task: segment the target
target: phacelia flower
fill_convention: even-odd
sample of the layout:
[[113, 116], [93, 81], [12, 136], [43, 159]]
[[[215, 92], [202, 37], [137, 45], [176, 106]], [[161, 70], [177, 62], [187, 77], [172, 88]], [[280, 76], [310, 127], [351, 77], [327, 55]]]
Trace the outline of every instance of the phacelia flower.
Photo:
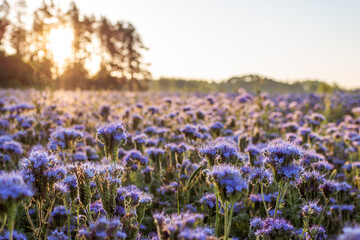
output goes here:
[[210, 181], [215, 184], [222, 200], [223, 201], [237, 201], [240, 197], [243, 192], [247, 191], [248, 187], [248, 182], [240, 175], [240, 168], [229, 165], [224, 164], [218, 165], [213, 167], [208, 176]]
[[291, 224], [291, 223], [284, 219], [278, 218], [267, 218], [262, 221], [262, 223], [259, 223], [259, 220], [254, 221], [253, 225], [255, 226], [254, 229], [256, 229], [255, 234], [258, 238], [269, 239], [292, 239], [292, 238], [294, 234], [294, 228]]
[[305, 204], [301, 207], [301, 212], [303, 215], [304, 216], [316, 216], [320, 214], [323, 208], [322, 207], [318, 205], [318, 201], [311, 201]]
[[55, 146], [59, 149], [73, 149], [76, 141], [79, 141], [83, 139], [83, 133], [71, 128], [58, 128], [51, 134], [50, 145]]
[[34, 193], [30, 186], [24, 182], [22, 175], [15, 172], [8, 173], [4, 172], [0, 172], [0, 208], [2, 213], [6, 213], [11, 210], [12, 207], [33, 196]]
[[98, 127], [97, 132], [97, 138], [104, 146], [105, 155], [106, 157], [110, 156], [113, 163], [116, 163], [118, 159], [118, 150], [121, 144], [125, 144], [127, 136], [122, 124], [119, 122], [116, 123], [108, 123]]
[[263, 168], [254, 168], [249, 175], [249, 177], [248, 178], [250, 183], [254, 185], [258, 184], [262, 184], [266, 186], [268, 186], [272, 181], [272, 175], [271, 171], [268, 170]]

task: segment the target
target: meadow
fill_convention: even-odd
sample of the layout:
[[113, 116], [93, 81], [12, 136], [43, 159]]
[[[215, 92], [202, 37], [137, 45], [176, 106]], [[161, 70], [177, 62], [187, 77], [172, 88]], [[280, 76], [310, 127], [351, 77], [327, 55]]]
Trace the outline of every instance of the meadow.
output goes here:
[[261, 93], [253, 94], [241, 89], [234, 93], [136, 93], [116, 91], [7, 90], [0, 90], [0, 239], [32, 239], [131, 240], [142, 239], [175, 240], [250, 239], [269, 240], [298, 239], [315, 240], [328, 239], [353, 240], [360, 238], [360, 94], [341, 92], [326, 94], [303, 93], [282, 95]]

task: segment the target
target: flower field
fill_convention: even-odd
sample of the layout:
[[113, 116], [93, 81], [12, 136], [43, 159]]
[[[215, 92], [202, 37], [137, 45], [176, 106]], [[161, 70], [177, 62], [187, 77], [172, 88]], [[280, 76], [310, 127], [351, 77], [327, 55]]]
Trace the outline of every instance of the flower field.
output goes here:
[[231, 239], [254, 239], [269, 240], [295, 239], [318, 240], [325, 239], [360, 240], [360, 94], [339, 92], [325, 95], [307, 94], [273, 95], [248, 93], [243, 90], [233, 93], [134, 93], [114, 91], [70, 91], [0, 90], [0, 239], [59, 239], [106, 240], [125, 239], [192, 240]]

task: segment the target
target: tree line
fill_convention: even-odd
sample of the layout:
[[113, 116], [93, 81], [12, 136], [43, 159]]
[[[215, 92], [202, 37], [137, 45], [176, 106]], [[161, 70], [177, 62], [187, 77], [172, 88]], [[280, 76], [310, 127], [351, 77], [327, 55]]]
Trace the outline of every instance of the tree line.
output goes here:
[[346, 91], [335, 84], [331, 85], [327, 83], [317, 80], [312, 80], [298, 81], [291, 83], [276, 81], [276, 80], [258, 75], [250, 74], [251, 75], [236, 76], [220, 82], [211, 82], [199, 80], [167, 78], [161, 78], [155, 81], [151, 81], [149, 85], [149, 90], [153, 91], [180, 92], [234, 92], [241, 88], [245, 89], [246, 91], [255, 93], [258, 92], [266, 92], [272, 94], [279, 93], [283, 94], [290, 93], [330, 93], [336, 91]]
[[[79, 88], [86, 89], [94, 89], [103, 88], [137, 90], [146, 90], [151, 75], [147, 68], [148, 64], [144, 63], [142, 53], [147, 50], [143, 43], [141, 38], [134, 25], [126, 21], [111, 22], [106, 16], [97, 17], [82, 13], [75, 2], [71, 2], [68, 10], [64, 11], [51, 0], [42, 2], [41, 6], [33, 11], [30, 16], [32, 20], [30, 29], [25, 22], [28, 15], [26, 0], [18, 0], [11, 6], [7, 0], [3, 0], [0, 6], [0, 87], [23, 87], [46, 86], [69, 89]], [[65, 69], [61, 72], [51, 51], [47, 46], [48, 42], [47, 37], [51, 30], [60, 27], [70, 27], [74, 33], [72, 44], [72, 53], [66, 63]], [[100, 64], [98, 72], [92, 76], [86, 67], [86, 63], [93, 53], [96, 48]]]

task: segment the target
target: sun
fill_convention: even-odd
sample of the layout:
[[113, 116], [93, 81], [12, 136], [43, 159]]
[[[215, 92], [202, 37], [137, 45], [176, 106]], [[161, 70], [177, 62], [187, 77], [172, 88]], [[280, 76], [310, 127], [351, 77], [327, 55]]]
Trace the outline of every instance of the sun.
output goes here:
[[64, 69], [68, 60], [69, 60], [72, 54], [72, 45], [74, 38], [74, 31], [70, 28], [60, 27], [58, 28], [52, 28], [50, 31], [47, 39], [48, 41], [47, 47], [52, 53], [53, 54], [53, 58], [58, 67], [61, 73]]

